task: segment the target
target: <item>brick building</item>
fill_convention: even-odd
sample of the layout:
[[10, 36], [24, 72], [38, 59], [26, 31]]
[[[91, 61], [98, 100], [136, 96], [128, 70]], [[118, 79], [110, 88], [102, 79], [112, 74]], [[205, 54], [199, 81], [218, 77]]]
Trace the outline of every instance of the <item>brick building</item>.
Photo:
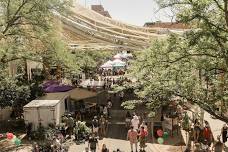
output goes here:
[[101, 5], [91, 5], [91, 9], [96, 12], [106, 17], [112, 18], [111, 17], [108, 11], [104, 10], [104, 7]]

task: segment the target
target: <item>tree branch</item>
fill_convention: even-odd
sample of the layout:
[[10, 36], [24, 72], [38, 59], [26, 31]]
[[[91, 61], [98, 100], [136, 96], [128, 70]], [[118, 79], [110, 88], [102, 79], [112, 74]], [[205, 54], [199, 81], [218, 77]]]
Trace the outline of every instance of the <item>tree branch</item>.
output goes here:
[[220, 3], [216, 0], [212, 0], [215, 2], [219, 9], [222, 9], [220, 10], [225, 11], [221, 4], [218, 4]]
[[5, 34], [8, 30], [9, 28], [13, 26], [13, 25], [21, 16], [18, 15], [21, 10], [25, 5], [28, 1], [29, 0], [23, 0], [22, 4], [20, 5], [14, 14], [12, 18], [7, 21], [7, 25], [5, 29], [4, 29], [2, 33]]
[[195, 57], [199, 56], [197, 57], [202, 56], [206, 56], [214, 58], [222, 58], [220, 57], [206, 53], [197, 53], [195, 54], [188, 54], [178, 58], [177, 59], [173, 61], [169, 61], [170, 65], [171, 64], [175, 63], [183, 59], [190, 57]]
[[226, 25], [228, 28], [228, 1], [227, 0], [223, 0], [224, 2], [224, 9], [225, 15]]

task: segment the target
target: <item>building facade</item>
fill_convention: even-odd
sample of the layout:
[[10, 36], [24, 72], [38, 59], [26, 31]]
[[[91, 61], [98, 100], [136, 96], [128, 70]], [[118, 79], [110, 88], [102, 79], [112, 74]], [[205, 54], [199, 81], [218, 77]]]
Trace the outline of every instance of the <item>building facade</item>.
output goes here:
[[104, 7], [101, 5], [91, 5], [91, 9], [96, 12], [106, 17], [111, 18], [111, 17], [108, 11], [104, 10]]

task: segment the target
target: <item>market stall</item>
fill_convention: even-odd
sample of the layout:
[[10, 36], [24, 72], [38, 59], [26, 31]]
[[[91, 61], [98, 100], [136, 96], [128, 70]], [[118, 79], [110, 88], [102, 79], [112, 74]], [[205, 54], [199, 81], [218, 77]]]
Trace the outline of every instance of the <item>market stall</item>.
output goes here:
[[67, 108], [67, 103], [69, 99], [69, 94], [67, 93], [49, 93], [44, 96], [35, 100], [33, 100], [29, 103], [23, 107], [24, 113], [24, 119], [26, 124], [32, 123], [32, 129], [35, 130], [41, 125], [44, 127], [48, 127], [49, 124], [52, 124], [57, 125], [61, 123], [61, 118], [62, 116], [65, 112]]

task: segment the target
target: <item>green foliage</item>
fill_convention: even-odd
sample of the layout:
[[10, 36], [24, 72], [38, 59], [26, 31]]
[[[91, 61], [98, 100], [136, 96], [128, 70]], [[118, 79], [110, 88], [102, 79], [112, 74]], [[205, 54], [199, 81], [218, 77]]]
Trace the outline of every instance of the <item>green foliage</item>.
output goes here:
[[[7, 106], [17, 107], [19, 109], [17, 110], [21, 110], [23, 106], [32, 100], [33, 100], [43, 95], [43, 91], [41, 86], [41, 82], [36, 80], [35, 80], [32, 82], [25, 81], [22, 77], [24, 75], [18, 75], [15, 77], [9, 77], [8, 72], [7, 70], [1, 69], [0, 78], [0, 85], [1, 83], [0, 90], [0, 107], [3, 108]], [[19, 111], [18, 111], [19, 113], [23, 111]]]
[[44, 62], [49, 65], [53, 65], [57, 66], [59, 65], [66, 69], [70, 72], [74, 72], [77, 73], [80, 71], [80, 67], [79, 65], [75, 60], [74, 56], [69, 51], [66, 43], [60, 39], [60, 33], [54, 30], [50, 30], [49, 32], [43, 33], [42, 37], [41, 38], [42, 41], [44, 46], [43, 50], [41, 50], [41, 52], [36, 53], [42, 58], [43, 62]]
[[196, 103], [216, 117], [226, 121], [228, 121], [227, 116], [220, 116], [215, 112], [216, 104], [221, 101], [223, 107], [227, 105], [227, 100], [223, 97], [227, 97], [228, 67], [228, 13], [227, 8], [224, 8], [228, 2], [226, 1], [218, 1], [206, 0], [202, 1], [174, 0], [169, 1], [160, 1], [163, 8], [167, 6], [173, 7], [176, 11], [177, 20], [190, 25], [192, 29], [182, 35], [171, 34], [166, 40], [158, 40], [153, 42], [151, 48], [144, 51], [139, 55], [137, 57], [130, 70], [131, 76], [136, 78], [138, 81], [134, 85], [136, 94], [154, 111], [159, 107], [167, 104], [174, 100], [177, 96], [181, 98], [182, 102], [187, 101]]
[[81, 133], [84, 132], [85, 134], [89, 134], [92, 133], [91, 127], [90, 129], [87, 125], [86, 127], [86, 122], [77, 121], [76, 123], [75, 130], [76, 133], [81, 132]]
[[22, 86], [20, 83], [17, 79], [9, 77], [8, 78], [5, 74], [1, 73], [0, 76], [0, 85], [1, 83], [0, 90], [0, 107], [13, 106], [22, 106], [25, 104], [26, 104], [30, 97], [30, 90], [29, 86], [24, 84]]
[[126, 89], [128, 89], [124, 86], [121, 86], [116, 84], [112, 86], [111, 91], [108, 92], [113, 93], [118, 93], [125, 90]]
[[54, 12], [62, 14], [70, 13], [69, 9], [68, 9], [71, 5], [71, 1], [67, 0], [6, 0], [2, 0], [0, 3], [0, 8], [2, 8], [2, 12], [0, 15], [0, 63], [6, 64], [10, 61], [23, 58], [32, 60], [37, 61], [42, 61], [44, 60], [55, 65], [58, 64], [65, 66], [71, 70], [78, 72], [78, 68], [74, 63], [70, 54], [66, 49], [66, 45], [60, 38], [60, 33], [58, 32], [62, 30], [56, 25], [59, 25]]
[[143, 102], [139, 100], [129, 100], [124, 102], [120, 105], [123, 107], [128, 110], [132, 110], [135, 109], [137, 103], [138, 104]]
[[113, 52], [105, 51], [98, 51], [100, 50], [94, 51], [81, 51], [79, 50], [74, 52], [75, 62], [76, 64], [80, 66], [81, 70], [86, 73], [95, 71], [98, 67], [100, 65], [105, 62], [106, 62], [111, 56], [112, 58]]

